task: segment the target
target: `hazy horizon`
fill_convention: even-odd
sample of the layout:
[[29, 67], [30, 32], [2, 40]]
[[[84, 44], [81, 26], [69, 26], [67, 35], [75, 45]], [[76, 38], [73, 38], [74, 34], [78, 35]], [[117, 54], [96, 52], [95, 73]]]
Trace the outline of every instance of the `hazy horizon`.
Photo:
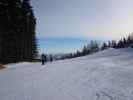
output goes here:
[[[43, 51], [45, 52], [51, 49], [56, 49], [53, 51], [57, 52], [61, 51], [62, 48], [62, 52], [66, 52], [67, 50], [68, 49], [64, 49], [63, 43], [60, 44], [53, 39], [60, 39], [60, 43], [62, 39], [67, 38], [66, 40], [74, 41], [70, 39], [72, 39], [87, 40], [85, 39], [92, 40], [108, 40], [119, 39], [122, 37], [126, 36], [130, 33], [133, 32], [132, 28], [133, 24], [133, 5], [132, 7], [133, 1], [131, 0], [32, 0], [32, 4], [37, 20], [37, 26], [36, 30], [37, 34], [37, 38], [39, 39], [40, 48], [45, 50]], [[70, 51], [74, 51], [74, 48], [80, 48], [81, 46], [79, 42], [74, 44], [77, 46], [75, 46], [70, 44]], [[56, 43], [53, 43], [60, 46], [60, 48], [56, 48], [49, 44], [45, 44], [45, 42], [50, 42], [50, 40], [54, 42]], [[51, 39], [47, 41], [48, 38]], [[77, 47], [78, 43], [79, 43], [79, 46]], [[41, 43], [43, 42], [44, 44]]]

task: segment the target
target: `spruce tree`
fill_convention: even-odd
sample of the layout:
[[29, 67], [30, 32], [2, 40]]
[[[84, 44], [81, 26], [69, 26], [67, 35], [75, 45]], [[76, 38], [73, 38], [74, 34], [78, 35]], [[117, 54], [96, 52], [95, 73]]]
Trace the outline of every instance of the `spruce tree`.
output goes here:
[[101, 48], [101, 50], [104, 50], [108, 48], [106, 47], [108, 47], [106, 43], [104, 42]]
[[31, 61], [36, 57], [37, 53], [37, 46], [35, 32], [36, 20], [29, 0], [1, 0], [0, 3], [0, 40], [0, 59], [1, 63], [8, 63], [22, 61]]

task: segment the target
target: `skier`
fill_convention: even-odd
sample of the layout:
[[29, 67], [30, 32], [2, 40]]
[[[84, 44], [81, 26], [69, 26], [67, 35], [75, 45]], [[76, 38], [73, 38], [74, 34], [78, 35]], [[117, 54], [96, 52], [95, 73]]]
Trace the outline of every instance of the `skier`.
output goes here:
[[46, 61], [46, 55], [42, 54], [41, 57], [42, 64], [43, 66]]

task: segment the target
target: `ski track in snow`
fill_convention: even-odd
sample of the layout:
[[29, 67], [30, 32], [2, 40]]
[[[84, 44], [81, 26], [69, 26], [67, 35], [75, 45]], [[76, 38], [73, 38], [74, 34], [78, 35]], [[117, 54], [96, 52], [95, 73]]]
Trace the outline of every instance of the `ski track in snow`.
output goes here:
[[65, 60], [52, 62], [53, 63], [48, 63], [42, 67], [41, 63], [30, 63], [26, 62], [15, 64], [10, 64], [6, 66], [9, 67], [0, 71], [0, 100], [133, 100], [133, 49], [129, 48], [125, 49], [110, 49], [103, 51], [97, 53], [89, 56], [81, 57], [74, 59]]

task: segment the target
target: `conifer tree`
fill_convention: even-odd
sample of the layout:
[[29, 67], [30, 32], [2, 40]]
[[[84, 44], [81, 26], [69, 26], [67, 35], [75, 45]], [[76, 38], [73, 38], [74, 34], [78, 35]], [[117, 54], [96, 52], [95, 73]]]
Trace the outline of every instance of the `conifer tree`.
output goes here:
[[36, 41], [35, 32], [36, 20], [29, 0], [1, 0], [0, 3], [0, 40], [0, 62], [5, 63], [15, 62], [22, 61], [30, 61], [34, 58], [36, 57], [37, 53], [37, 45]]
[[108, 47], [106, 43], [104, 42], [101, 48], [101, 50], [104, 50], [108, 48], [106, 47]]

